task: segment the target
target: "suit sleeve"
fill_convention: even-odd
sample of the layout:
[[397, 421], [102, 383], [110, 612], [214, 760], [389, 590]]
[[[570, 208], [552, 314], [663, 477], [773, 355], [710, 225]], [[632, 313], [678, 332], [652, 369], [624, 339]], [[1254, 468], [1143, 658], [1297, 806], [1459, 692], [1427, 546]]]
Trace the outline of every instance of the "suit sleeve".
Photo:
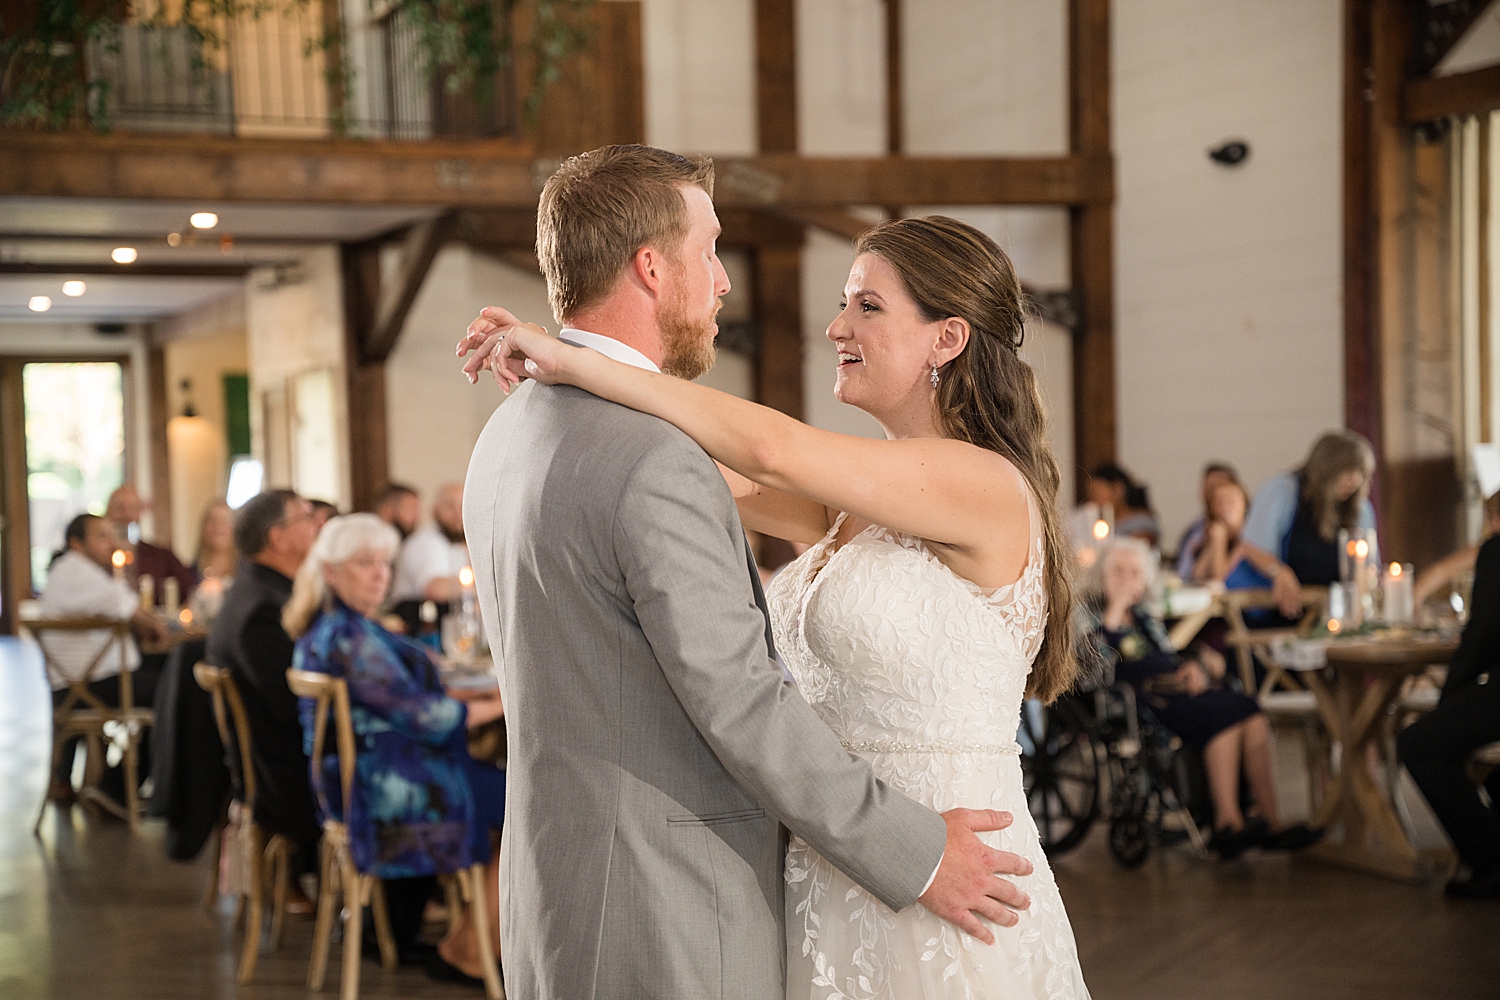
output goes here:
[[[1475, 683], [1482, 673], [1500, 671], [1500, 535], [1484, 543], [1477, 557], [1472, 590], [1469, 621], [1463, 632], [1459, 647], [1452, 660], [1444, 690], [1445, 697], [1460, 688]], [[1500, 677], [1492, 677], [1491, 683], [1500, 682]]]
[[613, 530], [615, 549], [636, 617], [668, 681], [694, 725], [736, 781], [801, 838], [883, 902], [898, 911], [914, 902], [927, 886], [943, 855], [947, 829], [940, 816], [877, 780], [867, 762], [849, 755], [768, 656], [764, 614], [756, 607], [729, 491], [708, 456], [685, 439], [666, 439], [638, 461], [626, 485]]

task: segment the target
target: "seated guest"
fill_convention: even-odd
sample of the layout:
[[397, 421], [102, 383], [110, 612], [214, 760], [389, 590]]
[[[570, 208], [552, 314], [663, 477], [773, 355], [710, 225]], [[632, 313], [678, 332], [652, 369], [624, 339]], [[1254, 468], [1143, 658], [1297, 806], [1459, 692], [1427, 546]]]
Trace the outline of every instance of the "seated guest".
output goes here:
[[1228, 482], [1239, 482], [1238, 477], [1232, 466], [1222, 462], [1211, 462], [1204, 467], [1200, 484], [1200, 493], [1203, 513], [1190, 524], [1179, 541], [1177, 549], [1176, 571], [1183, 580], [1192, 580], [1194, 564], [1204, 536], [1207, 521], [1211, 519], [1210, 509], [1213, 492], [1219, 486]]
[[[1208, 664], [1209, 650], [1200, 651], [1196, 659], [1181, 659], [1169, 644], [1164, 627], [1141, 606], [1147, 592], [1150, 552], [1140, 540], [1117, 537], [1108, 544], [1101, 559], [1104, 612], [1096, 633], [1101, 646], [1117, 653], [1116, 677], [1137, 690], [1139, 706], [1150, 711], [1161, 724], [1203, 755], [1213, 806], [1215, 833], [1210, 846], [1227, 860], [1254, 846], [1282, 850], [1302, 848], [1316, 841], [1319, 836], [1304, 825], [1284, 826], [1279, 816], [1271, 753], [1269, 724], [1253, 698], [1210, 685], [1212, 672], [1222, 673], [1222, 663]], [[1258, 816], [1247, 819], [1240, 808], [1240, 782], [1242, 770], [1251, 788]]]
[[371, 509], [380, 519], [397, 530], [403, 541], [416, 530], [421, 512], [420, 498], [412, 487], [398, 483], [388, 483], [378, 493]]
[[[130, 622], [133, 633], [157, 642], [165, 638], [166, 627], [140, 605], [139, 594], [124, 581], [113, 578], [111, 560], [117, 546], [111, 526], [101, 518], [87, 513], [74, 517], [65, 530], [66, 549], [52, 562], [40, 601], [42, 617], [52, 619], [93, 617]], [[134, 641], [128, 641], [124, 650], [110, 641], [111, 633], [102, 630], [67, 633], [45, 633], [39, 638], [46, 652], [54, 706], [59, 706], [68, 694], [68, 681], [79, 681], [106, 643], [110, 643], [91, 673], [87, 689], [108, 706], [119, 706], [119, 672], [131, 671], [133, 706], [149, 708], [153, 704], [156, 682], [165, 657], [142, 658]], [[77, 738], [66, 744], [48, 794], [55, 802], [70, 802], [74, 794], [69, 780], [77, 744]], [[124, 802], [124, 776], [118, 768], [110, 768], [101, 790]], [[149, 740], [140, 741], [140, 778], [150, 775]]]
[[1456, 879], [1446, 886], [1450, 896], [1500, 899], [1500, 770], [1492, 771], [1486, 783], [1487, 803], [1468, 773], [1468, 761], [1476, 749], [1500, 740], [1500, 538], [1492, 538], [1481, 547], [1476, 564], [1470, 618], [1451, 663], [1437, 708], [1400, 733], [1397, 740], [1398, 756], [1424, 794], [1469, 872], [1467, 877]]
[[1264, 550], [1244, 540], [1243, 531], [1249, 500], [1243, 486], [1234, 480], [1216, 486], [1210, 502], [1203, 537], [1189, 579], [1198, 584], [1221, 584], [1227, 589], [1262, 589], [1271, 587], [1273, 579], [1286, 569], [1277, 558]]
[[234, 543], [234, 512], [224, 500], [216, 500], [209, 503], [205, 509], [201, 520], [197, 550], [192, 569], [200, 581], [211, 578], [226, 582], [231, 581], [239, 559], [239, 554]]
[[433, 522], [410, 534], [403, 542], [396, 560], [390, 599], [393, 609], [405, 622], [408, 635], [417, 635], [420, 624], [420, 608], [424, 601], [432, 601], [438, 606], [439, 618], [448, 610], [447, 606], [463, 596], [458, 574], [462, 568], [470, 565], [469, 551], [465, 540], [462, 513], [463, 484], [449, 483], [439, 488], [433, 504]]
[[[296, 702], [284, 676], [293, 663], [293, 644], [281, 624], [282, 611], [292, 591], [292, 581], [317, 536], [309, 502], [288, 490], [271, 490], [248, 500], [236, 514], [235, 544], [244, 557], [209, 633], [206, 660], [231, 672], [244, 704], [250, 728], [257, 790], [254, 820], [268, 830], [288, 837], [297, 844], [295, 867], [300, 872], [315, 871], [321, 830], [308, 782], [308, 767]], [[310, 905], [297, 891], [288, 909], [300, 913], [310, 912]], [[237, 770], [238, 756], [230, 755], [232, 770]]]
[[[282, 618], [288, 634], [297, 637], [294, 667], [346, 679], [353, 721], [360, 748], [352, 798], [353, 815], [342, 818], [337, 756], [330, 753], [323, 763], [320, 808], [347, 823], [356, 867], [388, 881], [386, 893], [393, 935], [400, 949], [409, 950], [419, 929], [432, 875], [459, 871], [475, 863], [490, 864], [494, 871], [487, 879], [498, 895], [498, 868], [492, 864], [490, 833], [502, 826], [505, 772], [469, 756], [465, 729], [496, 720], [504, 714], [499, 696], [462, 701], [446, 696], [433, 661], [421, 645], [386, 631], [373, 618], [390, 584], [390, 565], [399, 543], [398, 533], [372, 514], [351, 514], [328, 522], [300, 573]], [[467, 947], [458, 928], [439, 947], [440, 964], [429, 965], [430, 972], [452, 976], [455, 969], [478, 979], [478, 948]], [[314, 729], [311, 701], [301, 704], [306, 750], [311, 751]], [[498, 954], [498, 899], [494, 899], [491, 924]]]
[[1474, 574], [1478, 554], [1484, 541], [1500, 533], [1500, 492], [1490, 496], [1483, 505], [1483, 519], [1481, 543], [1458, 550], [1419, 573], [1414, 586], [1414, 605], [1419, 608], [1431, 598], [1447, 592], [1461, 576]]
[[169, 577], [177, 579], [179, 600], [185, 603], [198, 583], [198, 578], [192, 569], [184, 565], [170, 549], [153, 545], [141, 537], [139, 521], [147, 506], [133, 486], [127, 483], [112, 492], [103, 516], [113, 530], [117, 548], [124, 549], [130, 556], [126, 569], [127, 580], [135, 587], [142, 576], [149, 576], [153, 582], [153, 603], [163, 604], [163, 581]]
[[1118, 536], [1138, 538], [1154, 548], [1159, 539], [1159, 527], [1150, 506], [1147, 489], [1117, 464], [1107, 463], [1097, 467], [1090, 473], [1089, 500], [1101, 509], [1107, 505], [1112, 508], [1114, 516], [1114, 533]]
[[1368, 495], [1375, 459], [1368, 441], [1352, 430], [1326, 433], [1315, 444], [1302, 467], [1279, 475], [1262, 486], [1252, 501], [1243, 532], [1243, 540], [1277, 557], [1287, 567], [1271, 579], [1283, 614], [1292, 618], [1301, 613], [1300, 586], [1325, 586], [1340, 581], [1338, 531], [1364, 528], [1371, 533], [1370, 563], [1379, 564], [1379, 549], [1374, 537], [1375, 517]]

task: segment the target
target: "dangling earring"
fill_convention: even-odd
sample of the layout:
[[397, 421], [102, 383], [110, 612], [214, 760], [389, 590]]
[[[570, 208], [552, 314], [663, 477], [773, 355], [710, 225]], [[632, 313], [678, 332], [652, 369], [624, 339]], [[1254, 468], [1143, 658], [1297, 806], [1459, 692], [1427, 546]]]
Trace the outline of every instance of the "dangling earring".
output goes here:
[[940, 383], [940, 376], [937, 364], [933, 364], [931, 368], [931, 373], [930, 378], [932, 386], [936, 389]]

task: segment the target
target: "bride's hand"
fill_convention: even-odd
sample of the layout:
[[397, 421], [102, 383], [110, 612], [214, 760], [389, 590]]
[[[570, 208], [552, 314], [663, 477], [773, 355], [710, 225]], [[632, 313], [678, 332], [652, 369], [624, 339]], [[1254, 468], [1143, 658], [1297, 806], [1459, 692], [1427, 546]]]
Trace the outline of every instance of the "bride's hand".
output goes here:
[[545, 333], [541, 327], [526, 323], [504, 308], [491, 306], [483, 309], [480, 314], [469, 326], [465, 335], [457, 345], [456, 353], [459, 358], [472, 353], [461, 369], [471, 385], [477, 383], [479, 371], [490, 367], [489, 362], [490, 355], [510, 328], [525, 325]]
[[487, 338], [485, 344], [489, 349], [486, 365], [507, 394], [529, 378], [549, 385], [567, 381], [565, 365], [569, 356], [585, 350], [554, 338], [532, 323], [509, 327]]

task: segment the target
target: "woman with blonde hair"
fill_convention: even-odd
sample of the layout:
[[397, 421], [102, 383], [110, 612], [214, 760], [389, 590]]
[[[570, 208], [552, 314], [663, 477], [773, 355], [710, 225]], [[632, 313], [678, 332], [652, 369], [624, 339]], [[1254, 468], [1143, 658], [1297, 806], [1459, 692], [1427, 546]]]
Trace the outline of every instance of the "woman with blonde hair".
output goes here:
[[991, 935], [971, 913], [944, 920], [918, 904], [895, 913], [797, 837], [793, 839], [786, 866], [787, 997], [1087, 997], [1071, 927], [1028, 809], [1015, 738], [1023, 696], [1053, 700], [1074, 680], [1070, 557], [1056, 504], [1060, 473], [1046, 441], [1046, 419], [1034, 372], [1018, 355], [1026, 315], [1020, 285], [1009, 258], [988, 236], [961, 221], [935, 216], [884, 223], [860, 237], [841, 305], [826, 334], [839, 349], [834, 396], [873, 415], [887, 435], [878, 441], [820, 430], [760, 405], [561, 342], [499, 310], [486, 310], [459, 349], [475, 348], [507, 389], [527, 378], [570, 385], [673, 423], [721, 463], [746, 528], [811, 546], [778, 575], [767, 596], [776, 642], [802, 693], [850, 752], [864, 755], [889, 785], [939, 812], [956, 807], [1008, 809], [1015, 823], [984, 841], [1030, 860], [1035, 872], [1015, 879], [1031, 903], [1020, 913], [985, 912], [986, 923], [1014, 924]]
[[[494, 866], [489, 833], [501, 827], [504, 803], [504, 772], [468, 754], [465, 729], [495, 720], [504, 713], [498, 695], [465, 702], [447, 696], [426, 649], [386, 630], [374, 619], [387, 591], [400, 535], [373, 514], [359, 513], [329, 519], [299, 571], [283, 614], [283, 626], [296, 643], [292, 667], [341, 677], [347, 682], [355, 732], [360, 744], [350, 817], [340, 816], [342, 801], [322, 789], [338, 789], [337, 757], [329, 754], [313, 781], [321, 812], [348, 824], [352, 853], [359, 869], [387, 880], [418, 880], [484, 863]], [[441, 943], [427, 970], [437, 978], [481, 981], [477, 945], [472, 929], [461, 925]], [[409, 949], [415, 940], [430, 883], [393, 881], [386, 890], [397, 945]], [[313, 738], [312, 703], [304, 698], [299, 706], [308, 754]], [[498, 898], [489, 900], [495, 947], [498, 953]], [[498, 895], [498, 868], [487, 881]]]
[[1284, 615], [1295, 617], [1301, 614], [1300, 586], [1327, 586], [1339, 581], [1338, 531], [1360, 528], [1370, 532], [1371, 561], [1379, 563], [1379, 549], [1374, 537], [1375, 517], [1368, 495], [1375, 468], [1374, 453], [1368, 441], [1356, 432], [1345, 430], [1324, 434], [1314, 445], [1302, 466], [1273, 478], [1260, 488], [1251, 504], [1242, 535], [1243, 540], [1276, 557], [1276, 563], [1258, 569], [1270, 580]]
[[200, 580], [216, 578], [226, 582], [233, 577], [239, 557], [234, 541], [234, 512], [223, 499], [210, 502], [205, 508], [201, 517], [198, 545], [192, 568]]

